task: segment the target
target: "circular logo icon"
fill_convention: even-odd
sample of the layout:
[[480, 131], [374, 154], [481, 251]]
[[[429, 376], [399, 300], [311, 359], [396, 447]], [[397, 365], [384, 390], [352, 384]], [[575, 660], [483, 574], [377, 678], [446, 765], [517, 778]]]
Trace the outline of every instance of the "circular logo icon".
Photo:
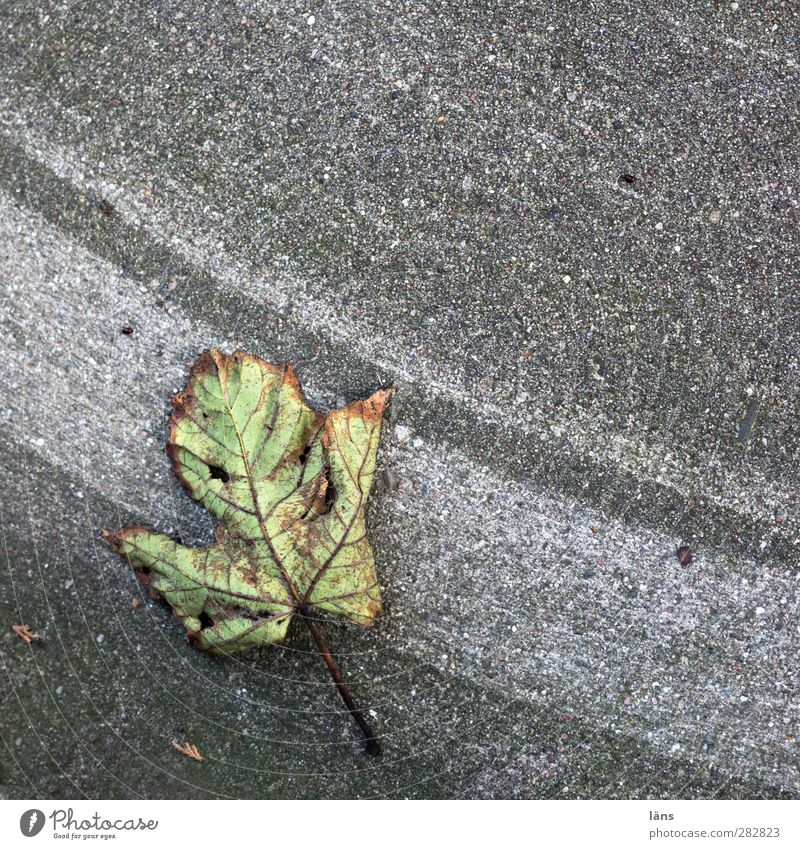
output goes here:
[[30, 809], [22, 814], [20, 818], [20, 829], [23, 835], [30, 837], [38, 835], [44, 827], [45, 821], [45, 815], [41, 810], [35, 809]]

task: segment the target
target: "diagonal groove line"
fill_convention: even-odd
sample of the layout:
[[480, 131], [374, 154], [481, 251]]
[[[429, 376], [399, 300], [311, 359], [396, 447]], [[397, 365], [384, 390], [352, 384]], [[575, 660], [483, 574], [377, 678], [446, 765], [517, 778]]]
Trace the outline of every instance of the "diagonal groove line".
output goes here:
[[669, 766], [668, 765], [663, 768], [665, 769], [660, 771], [660, 772], [664, 772], [665, 770], [669, 769]]
[[[551, 437], [514, 422], [497, 419], [493, 413], [474, 410], [469, 399], [461, 399], [415, 383], [405, 388], [404, 420], [423, 436], [452, 445], [471, 457], [514, 480], [536, 483], [551, 492], [557, 484], [560, 495], [601, 504], [606, 511], [623, 514], [636, 521], [689, 538], [702, 535], [710, 544], [723, 549], [730, 545], [729, 527], [739, 526], [767, 539], [769, 560], [793, 562], [796, 546], [784, 528], [777, 530], [768, 518], [745, 513], [714, 498], [713, 493], [699, 493], [709, 500], [700, 510], [686, 509], [686, 495], [675, 483], [595, 457], [576, 448], [565, 434], [555, 444]], [[77, 191], [74, 185], [25, 152], [5, 134], [0, 134], [0, 186], [14, 187], [20, 173], [28, 175], [28, 188], [23, 198], [14, 198], [83, 244], [96, 255], [118, 265], [123, 254], [126, 263], [145, 268], [170, 268], [171, 277], [181, 281], [171, 294], [187, 314], [214, 323], [215, 317], [236, 309], [241, 323], [250, 326], [258, 345], [268, 350], [278, 345], [288, 350], [313, 351], [319, 345], [317, 332], [297, 324], [290, 331], [262, 331], [264, 311], [273, 311], [277, 319], [280, 313], [270, 305], [253, 299], [244, 292], [230, 292], [215, 276], [182, 256], [179, 248], [161, 243], [156, 234], [134, 223], [114, 224], [105, 235], [93, 224], [101, 219], [94, 200]], [[387, 385], [400, 379], [388, 365], [376, 365], [348, 346], [331, 339], [325, 343], [349, 364], [354, 384]], [[71, 205], [82, 208], [84, 214], [66, 222], [49, 202], [53, 195], [69, 197]], [[200, 285], [219, 308], [209, 311], [206, 304], [197, 304], [191, 293]], [[487, 443], [514, 445], [513, 451], [484, 452], [481, 447]], [[464, 428], [453, 430], [454, 405]], [[632, 500], [625, 497], [633, 489], [641, 490], [641, 498]], [[617, 476], [617, 485], [608, 487], [608, 474]], [[315, 377], [313, 360], [306, 367]]]

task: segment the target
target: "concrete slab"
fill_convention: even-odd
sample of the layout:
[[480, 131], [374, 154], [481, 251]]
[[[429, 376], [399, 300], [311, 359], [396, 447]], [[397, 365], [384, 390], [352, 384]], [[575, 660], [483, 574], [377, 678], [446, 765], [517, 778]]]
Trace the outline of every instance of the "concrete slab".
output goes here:
[[[626, 3], [468, 5], [332, 4], [312, 13], [290, 3], [239, 3], [236, 16], [212, 4], [25, 4], [3, 3], [0, 61], [0, 278], [3, 284], [0, 437], [4, 440], [2, 618], [29, 621], [46, 639], [29, 649], [7, 629], [0, 646], [10, 685], [2, 693], [2, 735], [9, 752], [0, 785], [7, 796], [269, 796], [798, 797], [798, 405], [796, 255], [797, 68], [789, 47], [797, 12], [777, 2], [755, 9], [677, 4], [654, 10]], [[208, 520], [171, 482], [163, 449], [168, 403], [200, 349], [213, 344], [293, 361], [313, 401], [325, 408], [392, 382], [399, 387], [379, 456], [384, 476], [368, 515], [389, 610], [379, 629], [366, 633], [331, 622], [331, 640], [387, 741], [384, 760], [368, 764], [311, 647], [298, 632], [288, 647], [222, 663], [185, 648], [179, 625], [159, 606], [130, 607], [139, 587], [97, 539], [98, 527], [140, 520], [199, 543], [211, 535]], [[202, 765], [185, 762], [168, 745], [173, 736], [189, 736], [208, 756]], [[675, 556], [682, 544], [694, 551], [689, 564]]]

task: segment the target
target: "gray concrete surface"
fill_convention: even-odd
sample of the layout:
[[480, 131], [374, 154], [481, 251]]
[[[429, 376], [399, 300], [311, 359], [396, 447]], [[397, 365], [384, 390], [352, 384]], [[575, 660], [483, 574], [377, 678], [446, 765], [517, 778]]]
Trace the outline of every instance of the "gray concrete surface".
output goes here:
[[[9, 797], [290, 797], [775, 798], [800, 796], [798, 667], [798, 431], [797, 146], [797, 7], [789, 3], [329, 3], [37, 3], [0, 3], [0, 278], [2, 282], [0, 655], [8, 682], [0, 693], [0, 794]], [[355, 691], [385, 737], [385, 756], [368, 761], [305, 634], [294, 631], [288, 646], [222, 662], [190, 650], [169, 610], [142, 600], [139, 585], [98, 538], [98, 527], [142, 521], [196, 543], [209, 538], [212, 525], [171, 479], [163, 451], [169, 402], [198, 352], [211, 344], [293, 361], [313, 401], [326, 408], [392, 382], [399, 386], [378, 459], [384, 474], [367, 515], [388, 608], [383, 622], [370, 633], [331, 621], [327, 630]], [[169, 747], [173, 737], [190, 738], [207, 757], [196, 765]], [[22, 620], [43, 637], [29, 648], [9, 628]], [[695, 552], [686, 566], [675, 555], [682, 544]]]

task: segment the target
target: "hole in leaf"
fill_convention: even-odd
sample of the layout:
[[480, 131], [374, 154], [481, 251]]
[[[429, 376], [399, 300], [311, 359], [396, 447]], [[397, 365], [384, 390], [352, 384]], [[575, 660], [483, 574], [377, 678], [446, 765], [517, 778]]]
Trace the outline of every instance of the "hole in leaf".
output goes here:
[[215, 625], [213, 620], [206, 610], [202, 610], [198, 617], [202, 628], [211, 628]]
[[310, 446], [307, 445], [303, 450], [298, 457], [298, 460], [302, 467], [304, 466], [310, 453]]
[[227, 483], [230, 479], [229, 475], [224, 469], [220, 467], [215, 465], [209, 464], [209, 470], [211, 478], [216, 480], [220, 480], [224, 483]]
[[333, 506], [336, 496], [335, 487], [330, 477], [330, 470], [326, 467], [326, 478], [328, 481], [328, 485], [325, 494], [325, 502], [326, 512], [329, 512]]

